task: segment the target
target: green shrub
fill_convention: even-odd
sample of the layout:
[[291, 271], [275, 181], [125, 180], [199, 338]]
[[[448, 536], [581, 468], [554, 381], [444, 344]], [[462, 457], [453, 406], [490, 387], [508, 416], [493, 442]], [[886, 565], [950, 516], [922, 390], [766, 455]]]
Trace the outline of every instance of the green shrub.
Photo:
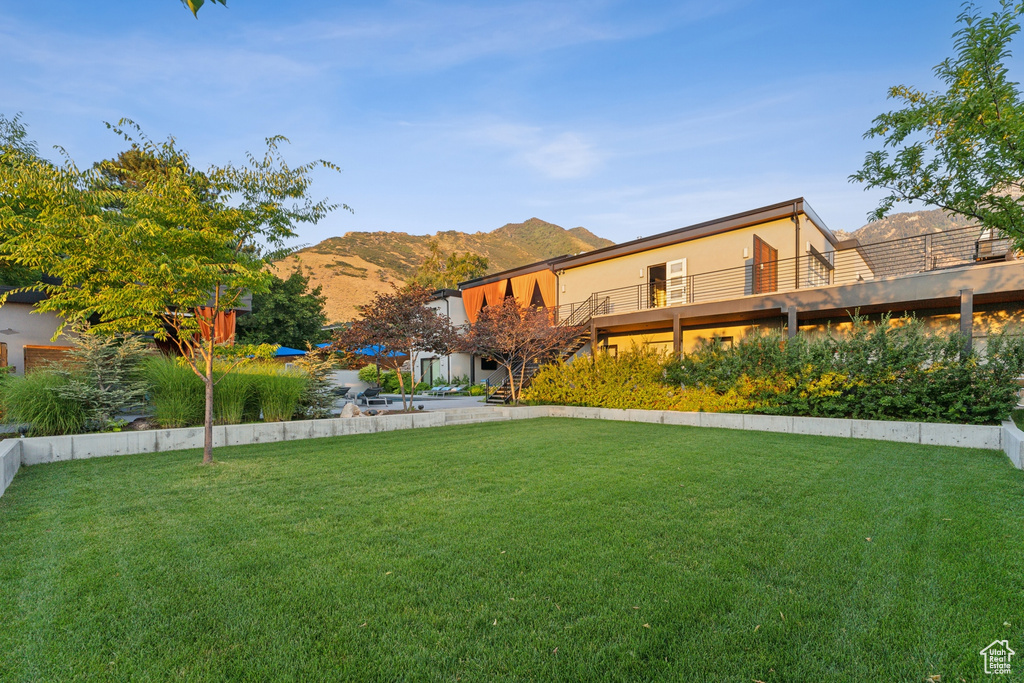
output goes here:
[[523, 393], [523, 401], [529, 403], [544, 403], [626, 409], [647, 409], [728, 412], [742, 411], [751, 407], [750, 402], [735, 391], [717, 392], [708, 388], [685, 389], [665, 385], [663, 377], [667, 357], [655, 350], [635, 347], [616, 356], [598, 354], [596, 358], [578, 358], [571, 363], [560, 362], [543, 366]]
[[361, 382], [374, 385], [379, 385], [380, 381], [380, 373], [378, 367], [375, 365], [367, 365], [359, 370], [358, 377]]
[[148, 345], [140, 336], [121, 334], [90, 334], [88, 325], [76, 325], [74, 329], [73, 346], [62, 362], [50, 366], [53, 371], [65, 375], [68, 380], [60, 389], [61, 397], [82, 404], [87, 415], [87, 427], [91, 430], [105, 430], [118, 424], [117, 416], [137, 409], [143, 401], [148, 387], [142, 376], [143, 363], [149, 358]]
[[267, 422], [287, 421], [292, 419], [296, 412], [307, 383], [307, 376], [301, 372], [287, 369], [275, 364], [268, 363], [248, 366], [244, 369], [252, 384], [256, 400], [263, 420]]
[[1016, 403], [1014, 378], [1024, 372], [1024, 338], [1002, 334], [989, 337], [984, 352], [963, 353], [965, 339], [958, 333], [928, 333], [921, 322], [911, 318], [895, 320], [883, 318], [877, 325], [856, 317], [850, 332], [839, 337], [831, 333], [811, 338], [802, 335], [788, 341], [776, 333], [750, 335], [729, 351], [710, 342], [665, 367], [667, 383], [685, 387], [700, 387], [719, 392], [733, 391], [750, 400], [752, 411], [774, 414], [985, 424], [1005, 419]]
[[153, 409], [157, 421], [162, 427], [171, 428], [201, 425], [204, 420], [204, 408], [205, 402], [203, 381], [189, 368], [168, 357], [161, 356], [149, 359], [145, 364], [143, 374], [150, 388], [149, 402]]
[[214, 387], [214, 419], [217, 424], [239, 424], [245, 420], [247, 404], [255, 403], [253, 396], [254, 392], [252, 376], [238, 369], [226, 374], [221, 373]]
[[469, 389], [469, 394], [472, 396], [483, 396], [486, 392], [486, 388], [479, 384], [472, 384]]
[[332, 414], [332, 409], [336, 400], [333, 391], [332, 372], [336, 364], [335, 354], [328, 349], [318, 349], [307, 343], [307, 353], [295, 362], [295, 366], [305, 374], [307, 379], [303, 393], [299, 401], [299, 412], [302, 416], [313, 419], [329, 418]]
[[[382, 389], [383, 393], [387, 393], [391, 394], [400, 393], [401, 389], [399, 382], [397, 373], [391, 369], [380, 374], [379, 385]], [[402, 375], [406, 393], [410, 392], [412, 380], [411, 373], [405, 372]]]
[[70, 374], [42, 371], [20, 376], [4, 376], [2, 387], [2, 400], [7, 419], [13, 422], [30, 424], [30, 435], [43, 436], [79, 433], [84, 431], [89, 412], [82, 402], [62, 395], [62, 391], [68, 387], [74, 378]]

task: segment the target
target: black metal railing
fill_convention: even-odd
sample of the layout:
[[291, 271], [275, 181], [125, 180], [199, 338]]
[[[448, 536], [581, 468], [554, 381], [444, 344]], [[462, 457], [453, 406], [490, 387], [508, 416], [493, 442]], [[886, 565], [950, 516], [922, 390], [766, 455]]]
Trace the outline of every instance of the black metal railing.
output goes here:
[[1004, 258], [1013, 247], [1010, 239], [996, 236], [976, 225], [937, 233], [866, 244], [822, 253], [813, 249], [808, 255], [756, 264], [751, 264], [661, 281], [596, 292], [583, 302], [560, 305], [559, 314], [573, 318], [580, 311], [588, 311], [587, 323], [592, 316], [626, 313], [654, 308], [719, 301], [746, 296], [833, 285], [854, 284], [858, 282], [964, 266]]

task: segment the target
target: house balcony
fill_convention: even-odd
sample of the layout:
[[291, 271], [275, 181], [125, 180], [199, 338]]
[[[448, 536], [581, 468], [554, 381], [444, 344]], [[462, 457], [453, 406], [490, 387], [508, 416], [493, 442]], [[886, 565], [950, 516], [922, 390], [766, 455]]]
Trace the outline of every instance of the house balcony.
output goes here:
[[974, 226], [931, 234], [866, 244], [853, 241], [841, 242], [836, 250], [822, 253], [812, 249], [804, 256], [693, 274], [686, 277], [595, 292], [587, 301], [560, 305], [558, 313], [561, 320], [573, 317], [584, 306], [594, 311], [593, 326], [604, 329], [655, 329], [682, 317], [685, 324], [711, 323], [726, 320], [749, 320], [786, 314], [791, 309], [798, 310], [801, 318], [822, 317], [856, 308], [863, 313], [957, 306], [962, 291], [976, 291], [983, 299], [1024, 300], [1024, 261], [1013, 261], [1012, 240], [992, 236], [990, 232]]

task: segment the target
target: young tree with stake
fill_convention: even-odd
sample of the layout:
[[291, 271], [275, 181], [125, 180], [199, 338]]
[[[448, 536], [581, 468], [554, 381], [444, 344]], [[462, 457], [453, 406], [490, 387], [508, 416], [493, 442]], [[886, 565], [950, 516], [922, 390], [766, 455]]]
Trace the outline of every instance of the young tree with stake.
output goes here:
[[[249, 156], [247, 166], [214, 166], [204, 173], [197, 170], [172, 138], [160, 144], [149, 140], [128, 120], [112, 128], [152, 163], [132, 163], [119, 168], [116, 183], [99, 168], [81, 171], [70, 160], [60, 166], [23, 155], [0, 141], [0, 154], [18, 157], [0, 181], [0, 258], [51, 274], [56, 280], [12, 291], [39, 291], [48, 294], [36, 310], [56, 312], [70, 323], [93, 320], [88, 333], [152, 332], [158, 339], [171, 340], [205, 387], [205, 418], [204, 463], [212, 462], [213, 391], [218, 377], [251, 355], [267, 354], [271, 348], [234, 347], [218, 336], [217, 323], [220, 315], [239, 308], [246, 293], [266, 292], [273, 277], [266, 265], [276, 254], [267, 251], [295, 235], [296, 224], [321, 220], [335, 205], [308, 199], [312, 171], [319, 167], [336, 168], [328, 162], [319, 161], [291, 168], [277, 151], [284, 138], [268, 138], [264, 157]], [[215, 375], [215, 360], [231, 358]], [[124, 128], [134, 129], [138, 141]]]

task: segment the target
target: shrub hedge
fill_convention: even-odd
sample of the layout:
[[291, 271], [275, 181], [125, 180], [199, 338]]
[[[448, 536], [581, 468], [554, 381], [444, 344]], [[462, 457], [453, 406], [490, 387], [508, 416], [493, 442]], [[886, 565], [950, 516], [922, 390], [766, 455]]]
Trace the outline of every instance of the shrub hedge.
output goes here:
[[991, 424], [1007, 418], [1017, 402], [1015, 378], [1024, 373], [1024, 336], [990, 335], [983, 351], [963, 352], [965, 339], [958, 333], [928, 333], [921, 322], [912, 318], [894, 320], [887, 318], [875, 325], [856, 317], [849, 333], [787, 339], [776, 333], [752, 334], [728, 350], [712, 340], [676, 361], [651, 350], [635, 349], [616, 358], [600, 353], [597, 358], [544, 366], [523, 395], [528, 402], [606, 407], [685, 410], [985, 424]]
[[2, 377], [2, 402], [7, 421], [30, 424], [29, 434], [33, 436], [46, 436], [77, 433], [84, 431], [88, 417], [88, 411], [83, 403], [66, 396], [63, 391], [73, 380], [71, 374], [41, 371], [21, 376], [9, 376], [5, 373]]

